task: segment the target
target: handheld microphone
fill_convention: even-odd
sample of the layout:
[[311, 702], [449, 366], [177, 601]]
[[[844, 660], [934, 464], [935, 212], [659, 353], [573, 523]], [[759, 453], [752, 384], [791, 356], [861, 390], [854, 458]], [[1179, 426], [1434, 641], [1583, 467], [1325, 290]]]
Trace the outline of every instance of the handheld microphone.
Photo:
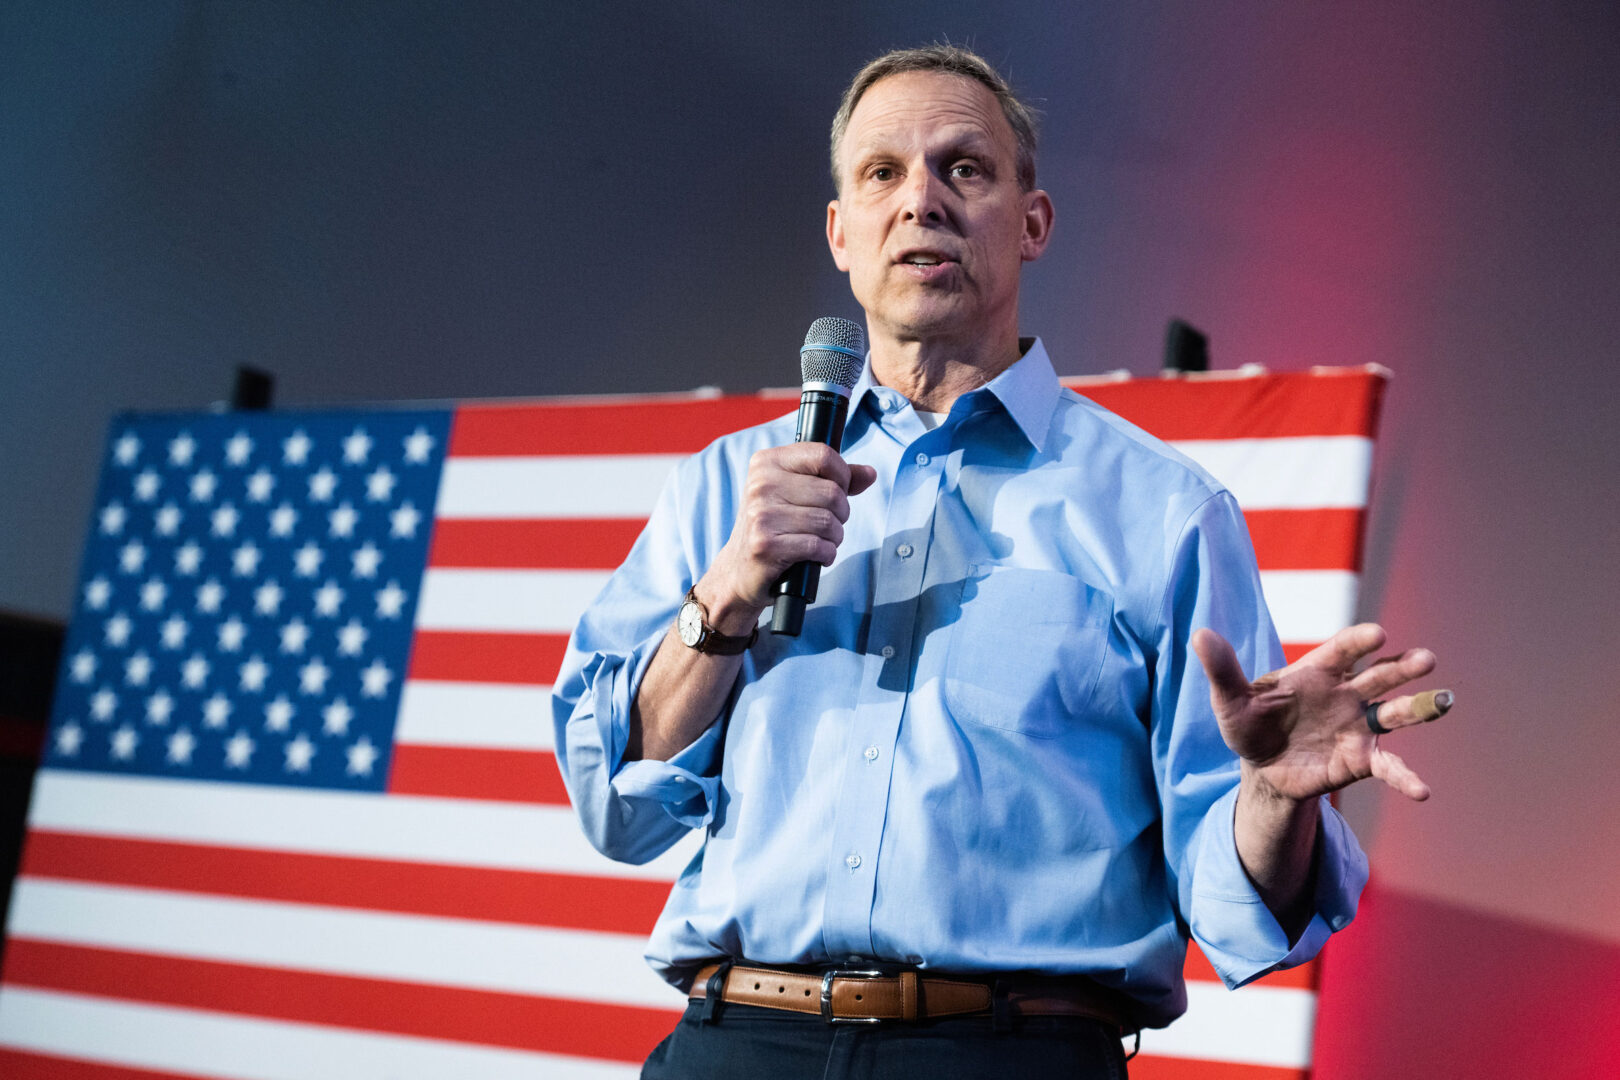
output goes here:
[[[808, 330], [801, 351], [802, 392], [795, 442], [816, 441], [840, 451], [850, 394], [864, 367], [867, 346], [863, 327], [845, 318], [827, 317], [817, 319]], [[821, 564], [807, 561], [794, 564], [773, 587], [774, 601], [770, 631], [797, 637], [801, 631], [806, 604], [815, 600]]]

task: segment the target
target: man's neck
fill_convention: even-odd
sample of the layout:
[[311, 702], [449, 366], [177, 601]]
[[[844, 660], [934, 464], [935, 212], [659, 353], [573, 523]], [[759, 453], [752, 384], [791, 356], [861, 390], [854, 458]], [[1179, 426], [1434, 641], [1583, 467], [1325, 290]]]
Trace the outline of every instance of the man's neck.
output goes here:
[[871, 350], [871, 365], [874, 381], [901, 393], [919, 410], [937, 413], [948, 412], [956, 398], [985, 385], [1020, 358], [1019, 341], [1015, 331], [1009, 336], [992, 343], [977, 341], [969, 343], [909, 340], [874, 340]]

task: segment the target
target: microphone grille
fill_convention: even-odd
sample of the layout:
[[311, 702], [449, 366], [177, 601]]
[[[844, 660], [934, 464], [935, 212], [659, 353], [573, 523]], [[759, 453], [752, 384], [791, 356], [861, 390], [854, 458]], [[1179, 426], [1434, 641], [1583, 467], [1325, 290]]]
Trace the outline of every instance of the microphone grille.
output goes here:
[[867, 344], [863, 328], [852, 320], [836, 317], [822, 317], [810, 325], [801, 350], [801, 381], [830, 383], [844, 387], [846, 391], [853, 388], [864, 366]]

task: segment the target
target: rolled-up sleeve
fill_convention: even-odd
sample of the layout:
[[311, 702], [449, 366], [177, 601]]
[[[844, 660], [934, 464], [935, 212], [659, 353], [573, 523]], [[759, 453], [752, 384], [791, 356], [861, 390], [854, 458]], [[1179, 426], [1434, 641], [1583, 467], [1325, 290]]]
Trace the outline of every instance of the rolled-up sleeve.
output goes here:
[[1197, 628], [1210, 627], [1231, 642], [1249, 678], [1283, 666], [1282, 650], [1265, 604], [1251, 546], [1240, 510], [1229, 494], [1220, 491], [1193, 509], [1170, 555], [1153, 703], [1154, 756], [1163, 815], [1166, 869], [1173, 884], [1180, 915], [1218, 975], [1233, 988], [1273, 970], [1294, 966], [1313, 958], [1331, 933], [1350, 924], [1367, 877], [1367, 861], [1350, 829], [1324, 796], [1315, 849], [1314, 913], [1305, 930], [1293, 944], [1257, 892], [1238, 856], [1233, 828], [1240, 764], [1223, 740], [1213, 714], [1208, 680], [1189, 643]]

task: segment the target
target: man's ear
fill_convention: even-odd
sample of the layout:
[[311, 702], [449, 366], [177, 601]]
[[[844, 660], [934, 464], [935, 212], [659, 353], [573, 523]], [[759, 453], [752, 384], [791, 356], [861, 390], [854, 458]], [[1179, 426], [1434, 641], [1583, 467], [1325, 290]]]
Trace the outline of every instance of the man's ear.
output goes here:
[[845, 247], [845, 239], [839, 214], [840, 208], [838, 200], [834, 200], [828, 203], [827, 214], [827, 241], [836, 266], [841, 272], [848, 272], [848, 266]]
[[1046, 191], [1037, 189], [1025, 195], [1024, 232], [1021, 238], [1020, 249], [1022, 261], [1034, 261], [1042, 256], [1050, 239], [1054, 221], [1055, 210], [1052, 202]]

